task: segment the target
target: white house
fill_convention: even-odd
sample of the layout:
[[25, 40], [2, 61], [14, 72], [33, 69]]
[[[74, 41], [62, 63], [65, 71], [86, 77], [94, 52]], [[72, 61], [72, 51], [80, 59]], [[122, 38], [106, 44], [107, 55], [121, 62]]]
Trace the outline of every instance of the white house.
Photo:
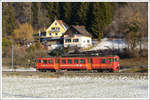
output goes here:
[[86, 31], [85, 26], [80, 26], [78, 25], [74, 26], [76, 25], [71, 25], [68, 29], [64, 34], [64, 47], [73, 46], [75, 46], [85, 48], [92, 46], [92, 40], [91, 36], [87, 30]]

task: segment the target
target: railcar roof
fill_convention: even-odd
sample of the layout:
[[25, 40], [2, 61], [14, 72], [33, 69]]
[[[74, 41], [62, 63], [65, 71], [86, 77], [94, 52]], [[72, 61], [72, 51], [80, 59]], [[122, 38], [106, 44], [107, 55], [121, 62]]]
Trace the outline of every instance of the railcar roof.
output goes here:
[[86, 57], [36, 57], [39, 58], [91, 58], [96, 57], [94, 58], [105, 57], [120, 57], [116, 55], [111, 55], [109, 56], [98, 56]]

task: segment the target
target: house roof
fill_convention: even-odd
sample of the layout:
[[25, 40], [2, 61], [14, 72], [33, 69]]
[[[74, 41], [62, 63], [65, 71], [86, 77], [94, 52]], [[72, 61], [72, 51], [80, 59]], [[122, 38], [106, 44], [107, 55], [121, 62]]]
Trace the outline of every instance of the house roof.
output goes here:
[[[72, 28], [76, 30], [78, 33], [82, 35], [91, 37], [91, 35], [85, 28], [85, 26], [81, 25], [83, 26], [75, 25], [71, 25], [68, 30]], [[64, 33], [67, 34], [67, 32]]]
[[62, 20], [56, 20], [61, 26], [67, 30], [68, 29], [68, 25]]

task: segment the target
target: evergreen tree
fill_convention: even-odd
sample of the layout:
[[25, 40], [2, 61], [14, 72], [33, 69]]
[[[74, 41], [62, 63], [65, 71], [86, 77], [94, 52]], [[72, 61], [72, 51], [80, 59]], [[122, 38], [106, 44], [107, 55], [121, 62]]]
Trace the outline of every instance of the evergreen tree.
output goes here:
[[15, 28], [15, 17], [14, 10], [12, 4], [12, 3], [7, 4], [9, 3], [5, 4], [3, 4], [3, 8], [2, 23], [3, 27], [2, 28], [3, 35], [4, 37], [9, 36], [11, 36], [13, 32], [13, 31]]
[[59, 19], [59, 15], [60, 17], [59, 12], [59, 6], [58, 8], [59, 3], [55, 2], [48, 2], [50, 3], [45, 3], [45, 6], [48, 12], [48, 14], [47, 15], [50, 20], [50, 22], [56, 20], [54, 19]]
[[72, 20], [71, 19], [72, 14], [71, 16], [72, 9], [71, 8], [71, 3], [67, 2], [66, 2], [63, 7], [64, 14], [63, 17], [64, 21], [68, 24], [71, 24]]
[[86, 25], [86, 24], [88, 20], [89, 4], [88, 2], [82, 2], [80, 5], [80, 7], [77, 13], [78, 18], [79, 20], [79, 24], [82, 25]]
[[90, 28], [91, 32], [92, 32], [94, 37], [98, 37], [102, 35], [98, 35], [102, 33], [103, 33], [105, 27], [112, 21], [113, 13], [112, 11], [113, 9], [112, 5], [109, 3], [93, 3], [93, 10], [91, 21], [92, 19], [92, 24]]
[[32, 26], [36, 29], [38, 29], [38, 23], [39, 25], [38, 20], [38, 11], [39, 7], [38, 9], [38, 4], [34, 2], [33, 4], [32, 2], [32, 7], [31, 5], [33, 15], [32, 18]]
[[104, 6], [102, 3], [96, 3], [98, 2], [94, 3], [93, 4], [93, 15], [91, 19], [92, 19], [92, 23], [91, 30], [94, 36], [94, 37], [98, 37], [99, 35], [99, 33], [101, 33], [103, 29], [104, 25], [104, 9], [100, 9], [105, 7]]
[[112, 20], [114, 13], [114, 3], [104, 3], [104, 7], [105, 13], [104, 12], [105, 18], [105, 26], [106, 26], [112, 22]]
[[79, 9], [81, 3], [77, 2], [72, 2], [71, 5], [72, 10], [71, 15], [71, 24], [76, 25], [78, 25], [80, 22], [80, 20], [77, 13]]

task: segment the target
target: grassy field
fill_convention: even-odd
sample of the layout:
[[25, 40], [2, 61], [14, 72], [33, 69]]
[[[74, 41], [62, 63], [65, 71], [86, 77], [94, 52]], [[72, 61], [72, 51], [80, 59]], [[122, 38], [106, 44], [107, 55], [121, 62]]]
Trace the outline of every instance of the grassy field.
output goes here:
[[137, 58], [132, 58], [124, 59], [120, 59], [120, 66], [132, 66], [130, 67], [135, 66], [148, 65], [148, 57], [141, 57]]
[[148, 64], [148, 58], [146, 57], [142, 57], [140, 58], [132, 58], [124, 59], [120, 59], [120, 66], [123, 68], [128, 68], [128, 69], [121, 72], [128, 72], [130, 73], [133, 72], [146, 72], [147, 74], [148, 70], [148, 66], [147, 68]]

